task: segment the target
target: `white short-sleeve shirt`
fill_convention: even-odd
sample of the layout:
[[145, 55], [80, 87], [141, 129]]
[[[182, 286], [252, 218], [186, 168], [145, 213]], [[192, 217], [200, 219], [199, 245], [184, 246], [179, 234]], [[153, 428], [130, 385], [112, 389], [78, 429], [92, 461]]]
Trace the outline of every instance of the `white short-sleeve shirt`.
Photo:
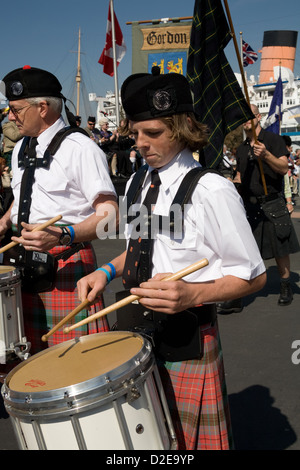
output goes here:
[[[63, 142], [53, 157], [49, 168], [35, 168], [35, 180], [32, 187], [32, 198], [29, 223], [42, 223], [57, 215], [62, 214], [61, 224], [75, 224], [81, 222], [94, 212], [92, 205], [99, 194], [111, 194], [116, 195], [108, 170], [107, 158], [103, 152], [91, 139], [80, 133], [71, 133]], [[19, 141], [14, 148], [12, 159], [12, 170], [13, 176], [11, 185], [14, 193], [14, 202], [11, 214], [12, 223], [17, 224], [20, 190], [24, 167], [18, 168], [18, 154], [23, 141]], [[42, 158], [49, 144], [57, 132], [65, 126], [63, 119], [59, 118], [52, 126], [47, 129], [38, 137], [37, 158]]]
[[[265, 267], [247, 219], [242, 201], [233, 184], [223, 177], [216, 174], [208, 173], [201, 178], [197, 184], [191, 198], [191, 203], [185, 208], [184, 217], [184, 227], [182, 233], [175, 236], [167, 229], [160, 232], [156, 230], [153, 234], [154, 239], [152, 260], [153, 264], [152, 274], [178, 271], [204, 258], [208, 259], [209, 265], [185, 278], [185, 280], [192, 282], [205, 281], [221, 278], [229, 274], [247, 280], [254, 278], [265, 271]], [[159, 170], [161, 184], [158, 199], [153, 213], [168, 216], [171, 204], [179, 186], [185, 175], [190, 169], [199, 165], [188, 150], [184, 150], [167, 165]], [[137, 210], [147, 191], [150, 183], [149, 171], [140, 198], [131, 209]], [[126, 238], [129, 239], [133, 225], [128, 224], [125, 231]]]

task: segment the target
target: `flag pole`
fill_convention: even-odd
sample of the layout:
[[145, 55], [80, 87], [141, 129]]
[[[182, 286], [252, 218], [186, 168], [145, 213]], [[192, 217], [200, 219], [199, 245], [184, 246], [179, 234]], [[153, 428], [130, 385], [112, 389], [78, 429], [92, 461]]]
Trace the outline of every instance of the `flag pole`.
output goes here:
[[[281, 129], [282, 113], [283, 115], [282, 110], [282, 102], [281, 104], [281, 108], [279, 114], [279, 135], [281, 135]], [[280, 77], [281, 80], [281, 59], [279, 62], [279, 76], [277, 80], [278, 81]]]
[[115, 86], [115, 97], [116, 117], [116, 121], [118, 127], [119, 125], [120, 120], [119, 109], [119, 94], [118, 81], [117, 68], [116, 49], [115, 28], [114, 15], [113, 0], [110, 0], [111, 21], [112, 31], [112, 35], [113, 57], [114, 78]]
[[[236, 54], [238, 62], [243, 83], [246, 100], [250, 108], [250, 101], [249, 97], [248, 90], [245, 78], [243, 65], [241, 60], [241, 56], [242, 52], [240, 54], [238, 47], [233, 25], [229, 8], [227, 0], [224, 0], [225, 9], [230, 27], [231, 33], [233, 40]], [[268, 195], [267, 189], [264, 172], [263, 171], [262, 163], [260, 158], [258, 158], [258, 162], [260, 170], [264, 191], [265, 195]], [[257, 138], [255, 129], [253, 119], [251, 119], [251, 123], [254, 142], [257, 143]]]
[[[243, 33], [244, 32], [240, 31], [240, 55], [241, 63], [243, 71], [243, 75], [245, 76], [245, 81], [247, 84], [246, 78], [246, 74], [243, 62], [243, 36], [242, 38]], [[243, 86], [244, 94], [245, 96], [245, 86], [243, 82]]]
[[[243, 64], [243, 43], [242, 34], [243, 34], [241, 30], [240, 32], [240, 56], [242, 64]], [[244, 71], [244, 66], [243, 69]]]
[[81, 68], [80, 63], [81, 57], [81, 31], [79, 27], [78, 42], [78, 61], [76, 78], [77, 86], [77, 101], [76, 112], [78, 116], [80, 113], [80, 93], [81, 73]]

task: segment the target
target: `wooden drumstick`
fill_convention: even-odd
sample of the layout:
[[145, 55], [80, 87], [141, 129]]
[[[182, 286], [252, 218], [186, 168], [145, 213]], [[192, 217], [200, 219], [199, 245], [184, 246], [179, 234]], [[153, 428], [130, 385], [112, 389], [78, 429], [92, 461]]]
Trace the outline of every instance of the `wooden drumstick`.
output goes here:
[[[96, 313], [92, 315], [69, 327], [66, 327], [63, 331], [67, 333], [74, 329], [99, 318], [123, 307], [131, 303], [136, 300], [140, 299], [142, 297], [135, 295], [129, 295], [129, 296]], [[169, 275], [162, 279], [164, 281], [171, 281], [178, 280], [185, 276], [194, 272], [208, 265], [208, 260], [205, 258], [173, 274]]]
[[[42, 224], [36, 227], [31, 231], [33, 232], [38, 231], [42, 231], [49, 226], [54, 224], [62, 218], [62, 215], [59, 215]], [[19, 242], [15, 242], [13, 241], [11, 242], [0, 249], [0, 254], [15, 246], [19, 244]]]
[[47, 341], [49, 337], [53, 334], [67, 322], [71, 319], [78, 313], [85, 308], [91, 303], [86, 299], [71, 312], [65, 317], [56, 325], [46, 334], [41, 337], [42, 341], [45, 342]]

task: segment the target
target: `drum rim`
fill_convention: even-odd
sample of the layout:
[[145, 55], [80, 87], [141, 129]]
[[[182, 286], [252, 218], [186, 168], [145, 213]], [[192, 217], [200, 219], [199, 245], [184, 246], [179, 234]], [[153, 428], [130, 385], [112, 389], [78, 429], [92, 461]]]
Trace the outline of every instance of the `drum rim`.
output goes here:
[[[5, 291], [9, 288], [12, 287], [17, 287], [19, 284], [21, 287], [21, 277], [19, 269], [17, 267], [8, 265], [1, 265], [0, 268], [0, 292]], [[1, 273], [1, 267], [10, 268], [12, 268], [10, 270], [5, 272]]]
[[[16, 266], [8, 265], [1, 265], [0, 268], [0, 283], [1, 281], [1, 280], [6, 278], [7, 277], [18, 277], [20, 276], [20, 272], [18, 268]], [[4, 268], [9, 268], [9, 270], [1, 272], [1, 268], [3, 267]]]
[[[33, 415], [37, 414], [45, 417], [49, 414], [51, 416], [64, 413], [77, 412], [88, 406], [94, 407], [97, 403], [109, 400], [110, 401], [123, 394], [128, 394], [128, 383], [135, 383], [149, 371], [153, 366], [154, 360], [154, 356], [150, 342], [143, 336], [135, 332], [121, 331], [110, 331], [112, 332], [97, 333], [80, 337], [80, 340], [86, 341], [90, 337], [101, 335], [110, 335], [124, 333], [143, 340], [140, 351], [134, 356], [119, 366], [105, 374], [100, 375], [84, 381], [54, 389], [42, 391], [25, 391], [27, 392], [16, 391], [9, 388], [9, 382], [11, 378], [20, 368], [25, 367], [28, 362], [34, 360], [36, 355], [31, 357], [14, 368], [7, 376], [1, 391], [7, 411], [11, 414], [17, 416], [21, 415], [28, 416], [29, 411]], [[51, 347], [51, 350], [74, 343], [73, 339]], [[38, 353], [39, 357], [43, 355], [47, 354], [48, 349]]]

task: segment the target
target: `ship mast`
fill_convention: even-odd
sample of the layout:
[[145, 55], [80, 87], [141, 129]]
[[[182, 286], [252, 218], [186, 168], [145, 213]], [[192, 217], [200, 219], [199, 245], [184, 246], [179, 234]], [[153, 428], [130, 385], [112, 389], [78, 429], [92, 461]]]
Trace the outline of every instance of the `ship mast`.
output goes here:
[[80, 58], [81, 37], [81, 32], [79, 27], [78, 46], [78, 57], [77, 72], [76, 76], [77, 88], [77, 97], [76, 114], [79, 115], [80, 115], [80, 89], [81, 77]]

